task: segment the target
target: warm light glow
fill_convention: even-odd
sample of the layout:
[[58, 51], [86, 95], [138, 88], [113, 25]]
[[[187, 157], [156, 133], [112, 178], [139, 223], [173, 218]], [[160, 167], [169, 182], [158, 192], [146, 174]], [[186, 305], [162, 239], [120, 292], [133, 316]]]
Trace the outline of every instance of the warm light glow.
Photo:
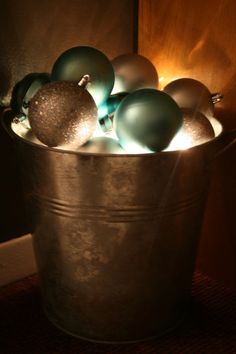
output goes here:
[[126, 141], [125, 147], [122, 146], [122, 142], [120, 140], [120, 144], [124, 150], [126, 150], [128, 154], [143, 154], [152, 153], [154, 152], [145, 147], [140, 146], [138, 143], [133, 142], [127, 143]]
[[189, 148], [193, 146], [194, 144], [194, 143], [191, 136], [185, 133], [181, 130], [175, 135], [175, 136], [169, 145], [164, 151], [169, 151], [184, 150]]
[[112, 130], [108, 132], [107, 131], [106, 136], [107, 136], [114, 139], [114, 140], [118, 141], [119, 140], [114, 130]]
[[181, 78], [181, 76], [173, 76], [175, 77], [168, 75], [164, 75], [166, 76], [161, 76], [159, 79], [159, 90], [163, 91], [162, 90], [166, 87], [165, 86], [171, 82]]
[[17, 123], [16, 124], [13, 120], [12, 127], [13, 131], [18, 135], [22, 137], [25, 134], [31, 129], [28, 118], [23, 119], [25, 120], [20, 121]]
[[90, 134], [91, 129], [90, 128], [87, 124], [81, 124], [81, 126], [80, 127], [76, 127], [77, 133], [79, 137], [85, 137], [85, 138], [89, 136]]
[[106, 136], [105, 132], [103, 131], [98, 121], [96, 127], [96, 128], [93, 134], [92, 138], [98, 137], [102, 137]]
[[213, 128], [215, 135], [216, 136], [217, 136], [221, 133], [223, 129], [221, 124], [218, 120], [213, 117], [208, 117], [209, 120]]
[[[181, 129], [175, 136], [168, 147], [163, 151], [172, 151], [183, 150], [187, 149], [196, 145], [191, 136], [191, 135], [187, 134]], [[11, 126], [14, 132], [21, 137], [30, 141], [38, 144], [43, 145], [34, 135], [29, 125], [28, 119], [25, 119], [24, 121], [17, 124], [13, 122]], [[99, 137], [108, 137], [112, 138], [117, 141], [119, 140], [114, 130], [105, 133], [98, 122], [92, 138]], [[129, 154], [142, 154], [153, 153], [152, 151], [137, 144], [131, 143], [128, 148]], [[222, 131], [222, 125], [218, 121], [218, 120], [211, 116], [210, 121], [214, 130], [216, 138]], [[57, 148], [64, 149], [61, 146]]]
[[[198, 145], [198, 144], [190, 134], [188, 134], [181, 129], [174, 137], [169, 145], [164, 151], [169, 151], [184, 150], [192, 147]], [[209, 120], [213, 128], [215, 137], [219, 136], [223, 129], [221, 124], [218, 121], [218, 120], [213, 117], [210, 117]]]
[[125, 83], [124, 82], [124, 78], [118, 75], [118, 74], [115, 76], [115, 80], [114, 85], [112, 90], [111, 95], [115, 95], [116, 94], [124, 91], [124, 87]]
[[92, 138], [101, 137], [108, 137], [112, 138], [117, 141], [118, 141], [118, 138], [114, 130], [113, 129], [105, 133], [102, 129], [99, 123], [100, 122], [98, 122], [95, 130], [93, 134]]

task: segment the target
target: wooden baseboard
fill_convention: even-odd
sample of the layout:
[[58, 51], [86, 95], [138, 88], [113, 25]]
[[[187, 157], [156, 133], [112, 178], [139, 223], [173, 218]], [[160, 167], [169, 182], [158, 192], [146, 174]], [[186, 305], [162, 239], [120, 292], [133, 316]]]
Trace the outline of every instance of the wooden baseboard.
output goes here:
[[0, 286], [2, 286], [23, 278], [29, 275], [36, 273], [37, 271], [33, 250], [32, 243], [32, 238], [31, 234], [27, 234], [18, 238], [0, 244]]

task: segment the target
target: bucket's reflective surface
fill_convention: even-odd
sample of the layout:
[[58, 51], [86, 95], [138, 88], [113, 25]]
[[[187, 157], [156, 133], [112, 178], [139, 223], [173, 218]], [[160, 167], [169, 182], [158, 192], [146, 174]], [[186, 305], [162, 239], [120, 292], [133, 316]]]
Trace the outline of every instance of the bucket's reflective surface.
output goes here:
[[44, 307], [48, 316], [57, 326], [74, 335], [96, 341], [117, 342], [134, 341], [158, 335], [174, 327], [182, 318], [190, 297], [192, 275], [196, 251], [209, 181], [211, 161], [216, 151], [217, 139], [189, 150], [141, 155], [101, 155], [70, 152], [53, 149], [31, 143], [15, 134], [26, 194], [31, 202], [31, 214], [34, 226], [33, 242], [40, 275]]

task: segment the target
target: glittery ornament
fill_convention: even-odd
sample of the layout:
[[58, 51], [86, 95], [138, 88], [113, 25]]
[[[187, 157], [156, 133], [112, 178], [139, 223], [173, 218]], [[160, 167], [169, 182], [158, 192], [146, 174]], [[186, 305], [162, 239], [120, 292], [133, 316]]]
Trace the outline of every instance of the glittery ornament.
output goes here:
[[33, 131], [37, 138], [45, 144], [52, 147], [59, 146], [67, 148], [76, 148], [88, 141], [96, 127], [97, 117], [97, 107], [91, 95], [84, 89], [74, 82], [59, 81], [57, 82], [49, 83], [40, 89], [31, 101], [29, 109], [29, 120]]
[[75, 81], [79, 82], [82, 76], [89, 75], [90, 81], [86, 88], [92, 96], [98, 106], [108, 98], [114, 85], [114, 73], [112, 65], [106, 56], [101, 52], [95, 48], [84, 46], [80, 46], [71, 48], [60, 55], [53, 66], [52, 73], [52, 80], [55, 81], [60, 80], [71, 81]]
[[175, 134], [181, 126], [182, 122], [182, 113], [178, 106], [172, 98], [163, 92], [153, 89], [140, 89], [130, 94], [125, 98], [123, 100], [115, 113], [114, 119], [115, 129], [121, 145], [128, 153], [142, 153], [154, 151], [160, 151], [167, 147]]
[[115, 94], [121, 92], [131, 92], [137, 89], [146, 88], [158, 88], [158, 75], [156, 70], [154, 66], [146, 57], [136, 54], [125, 54], [117, 57], [112, 60], [112, 64], [114, 69], [115, 75], [115, 80], [114, 87], [111, 94]]
[[85, 145], [81, 146], [78, 150], [80, 152], [94, 153], [107, 154], [125, 154], [125, 152], [121, 147], [117, 141], [109, 137], [95, 137], [87, 142]]
[[180, 108], [190, 108], [200, 112], [204, 115], [208, 117], [214, 116], [214, 105], [212, 101], [211, 93], [205, 85], [199, 81], [189, 78], [182, 78], [171, 82], [164, 88], [164, 92], [170, 95], [176, 102]]
[[183, 123], [182, 127], [176, 135], [171, 142], [169, 146], [166, 150], [181, 150], [185, 149], [201, 144], [205, 143], [209, 141], [215, 137], [214, 131], [212, 126], [209, 120], [200, 112], [191, 109], [185, 108], [187, 109], [182, 109], [183, 117]]
[[10, 103], [12, 111], [17, 115], [24, 117], [28, 117], [28, 109], [30, 101], [39, 89], [45, 84], [50, 82], [50, 75], [47, 73], [30, 73], [24, 77], [21, 81], [17, 82], [12, 91], [11, 103]]

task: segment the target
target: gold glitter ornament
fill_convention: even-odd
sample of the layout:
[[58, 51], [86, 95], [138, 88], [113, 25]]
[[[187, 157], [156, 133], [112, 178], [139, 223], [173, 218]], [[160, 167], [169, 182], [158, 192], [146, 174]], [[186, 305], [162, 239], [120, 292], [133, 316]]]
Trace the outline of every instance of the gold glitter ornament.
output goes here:
[[75, 149], [84, 144], [90, 139], [96, 127], [97, 119], [97, 107], [91, 95], [83, 88], [79, 86], [76, 82], [62, 81], [58, 81], [47, 84], [40, 89], [30, 102], [29, 111], [29, 121], [32, 129], [36, 137], [45, 144], [51, 147], [55, 147], [57, 146], [70, 149]]

